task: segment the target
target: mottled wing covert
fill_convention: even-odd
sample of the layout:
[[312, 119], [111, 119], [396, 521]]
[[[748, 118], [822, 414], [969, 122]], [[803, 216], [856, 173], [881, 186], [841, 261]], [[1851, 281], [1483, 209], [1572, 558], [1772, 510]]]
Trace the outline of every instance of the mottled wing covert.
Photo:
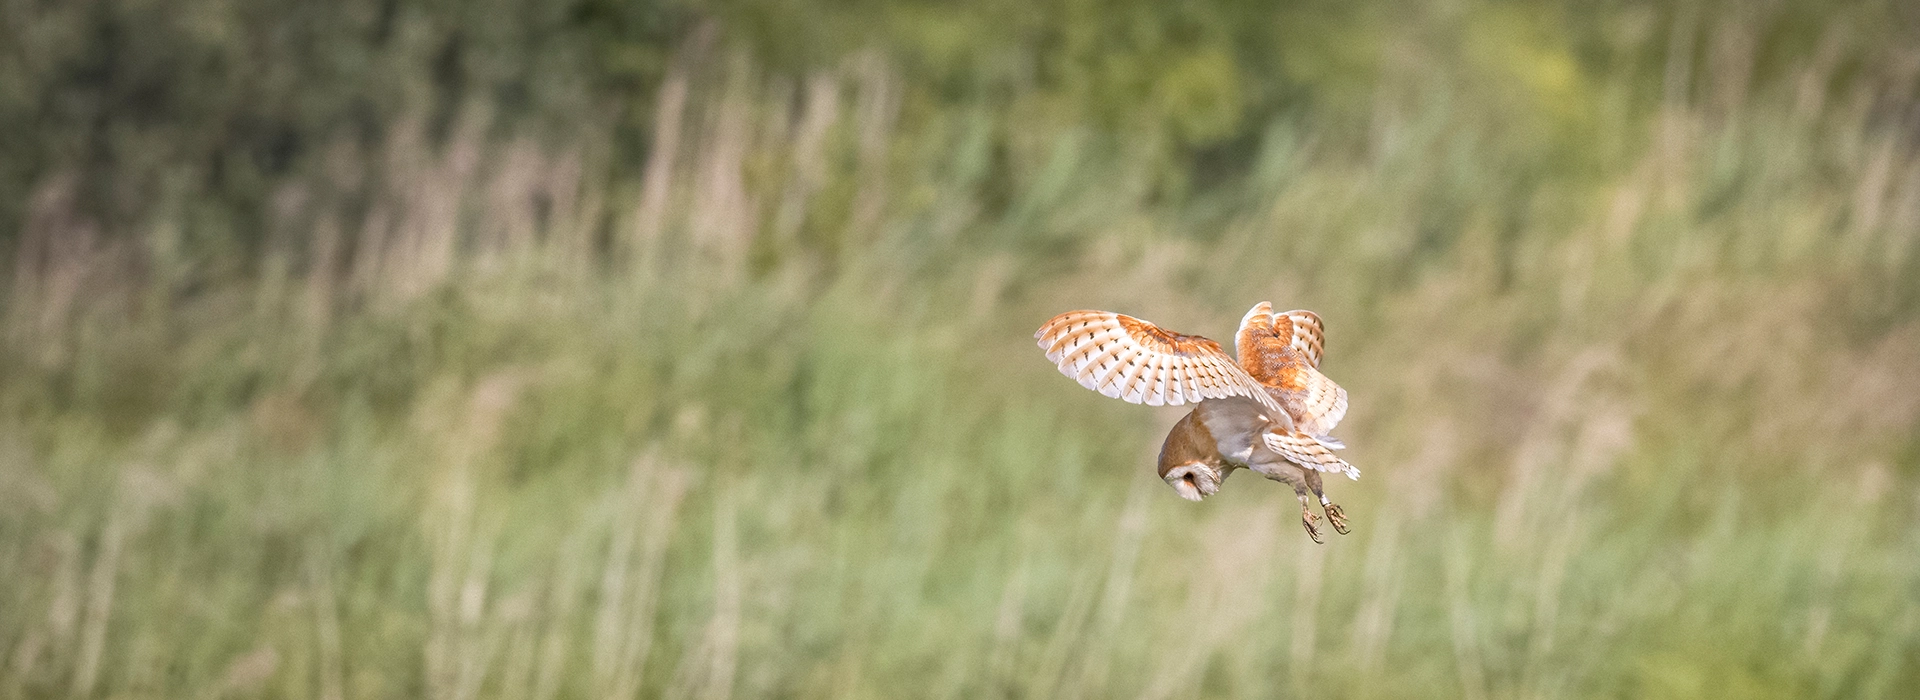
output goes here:
[[1181, 405], [1206, 399], [1242, 396], [1259, 401], [1272, 416], [1287, 416], [1285, 408], [1213, 341], [1202, 337], [1173, 333], [1145, 321], [1117, 313], [1086, 310], [1063, 313], [1048, 321], [1034, 334], [1039, 346], [1060, 371], [1085, 387], [1131, 403], [1151, 405]]

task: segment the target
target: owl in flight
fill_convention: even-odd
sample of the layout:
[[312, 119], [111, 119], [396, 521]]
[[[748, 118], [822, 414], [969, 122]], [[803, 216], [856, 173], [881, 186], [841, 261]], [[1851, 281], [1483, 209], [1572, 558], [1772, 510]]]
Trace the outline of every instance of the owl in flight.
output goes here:
[[1303, 526], [1316, 544], [1322, 541], [1308, 495], [1317, 496], [1329, 522], [1341, 535], [1350, 532], [1342, 509], [1324, 496], [1321, 472], [1337, 472], [1357, 480], [1360, 471], [1333, 453], [1345, 445], [1328, 434], [1347, 412], [1347, 392], [1317, 370], [1324, 348], [1322, 320], [1311, 311], [1299, 310], [1277, 313], [1263, 300], [1244, 316], [1235, 337], [1237, 361], [1211, 339], [1171, 332], [1143, 320], [1111, 312], [1081, 310], [1056, 315], [1035, 333], [1038, 344], [1063, 374], [1104, 395], [1148, 406], [1197, 404], [1168, 434], [1159, 457], [1158, 474], [1183, 497], [1194, 502], [1215, 493], [1232, 470], [1243, 467], [1292, 486], [1301, 504]]

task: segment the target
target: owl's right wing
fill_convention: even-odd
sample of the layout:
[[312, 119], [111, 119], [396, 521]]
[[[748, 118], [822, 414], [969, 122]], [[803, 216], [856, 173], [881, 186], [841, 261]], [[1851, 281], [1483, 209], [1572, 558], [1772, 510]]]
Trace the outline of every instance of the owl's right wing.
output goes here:
[[1282, 325], [1282, 320], [1286, 321], [1289, 346], [1303, 357], [1308, 366], [1317, 369], [1323, 356], [1325, 343], [1323, 322], [1317, 314], [1308, 310], [1294, 310], [1271, 314], [1276, 328]]
[[1291, 430], [1287, 410], [1213, 341], [1203, 337], [1170, 332], [1148, 322], [1113, 312], [1082, 310], [1060, 314], [1044, 324], [1034, 335], [1039, 345], [1060, 371], [1085, 387], [1131, 403], [1151, 405], [1181, 405], [1209, 399], [1239, 396], [1253, 399], [1263, 405], [1269, 420]]
[[1276, 313], [1267, 301], [1255, 305], [1243, 318], [1236, 336], [1240, 364], [1249, 374], [1274, 391], [1279, 402], [1284, 405], [1294, 425], [1301, 431], [1314, 436], [1325, 436], [1339, 423], [1348, 408], [1346, 391], [1316, 369], [1323, 357], [1324, 327], [1319, 317], [1311, 311], [1299, 310]]

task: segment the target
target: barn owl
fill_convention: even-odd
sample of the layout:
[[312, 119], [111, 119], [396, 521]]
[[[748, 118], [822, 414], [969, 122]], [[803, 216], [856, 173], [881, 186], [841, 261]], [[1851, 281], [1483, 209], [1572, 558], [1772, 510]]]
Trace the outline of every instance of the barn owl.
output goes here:
[[1332, 452], [1345, 446], [1328, 434], [1347, 412], [1347, 392], [1318, 370], [1324, 347], [1323, 322], [1314, 312], [1302, 310], [1275, 313], [1265, 301], [1256, 304], [1243, 318], [1235, 337], [1237, 361], [1211, 339], [1171, 332], [1143, 320], [1112, 312], [1081, 310], [1056, 315], [1035, 333], [1038, 344], [1063, 374], [1107, 396], [1149, 406], [1197, 404], [1168, 434], [1158, 460], [1158, 474], [1183, 497], [1196, 502], [1215, 493], [1232, 470], [1243, 467], [1292, 486], [1301, 504], [1303, 526], [1316, 544], [1322, 541], [1308, 495], [1317, 496], [1329, 522], [1341, 535], [1350, 532], [1342, 509], [1324, 495], [1321, 472], [1336, 472], [1357, 480], [1359, 471]]

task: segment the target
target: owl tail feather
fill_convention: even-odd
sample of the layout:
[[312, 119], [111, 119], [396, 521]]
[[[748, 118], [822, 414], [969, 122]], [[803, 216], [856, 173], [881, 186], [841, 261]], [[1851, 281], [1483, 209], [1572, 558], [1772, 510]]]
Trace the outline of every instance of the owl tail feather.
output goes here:
[[1333, 448], [1325, 442], [1330, 440], [1337, 444], [1337, 440], [1324, 436], [1311, 436], [1294, 431], [1274, 430], [1262, 434], [1262, 441], [1266, 448], [1303, 467], [1317, 471], [1341, 473], [1354, 480], [1359, 478], [1360, 470], [1331, 452]]

